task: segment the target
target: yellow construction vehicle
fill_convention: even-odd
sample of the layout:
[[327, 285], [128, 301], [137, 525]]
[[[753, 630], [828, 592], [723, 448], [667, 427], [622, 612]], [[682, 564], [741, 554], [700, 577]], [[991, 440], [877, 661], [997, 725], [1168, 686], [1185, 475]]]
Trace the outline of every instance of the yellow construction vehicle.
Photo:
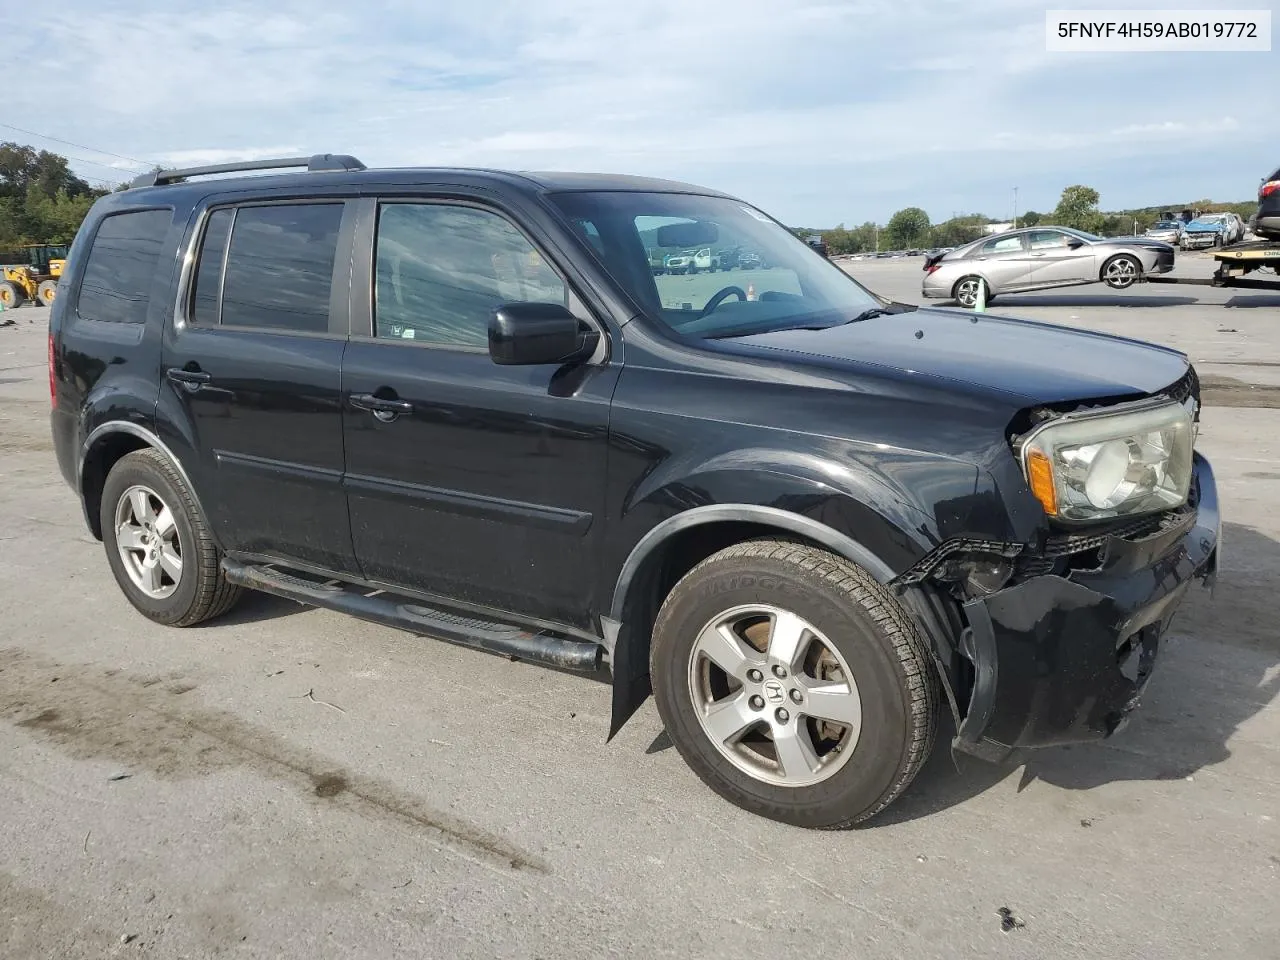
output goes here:
[[0, 266], [0, 304], [5, 309], [13, 309], [29, 299], [43, 306], [51, 305], [55, 299], [58, 281], [62, 274], [68, 249], [67, 245], [35, 244], [24, 247], [24, 253], [28, 260], [27, 264], [9, 264]]

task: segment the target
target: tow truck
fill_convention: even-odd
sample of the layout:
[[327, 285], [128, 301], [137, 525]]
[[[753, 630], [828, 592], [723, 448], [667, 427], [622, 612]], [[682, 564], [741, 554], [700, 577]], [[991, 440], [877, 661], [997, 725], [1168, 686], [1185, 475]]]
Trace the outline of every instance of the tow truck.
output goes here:
[[[1229, 245], [1213, 250], [1211, 255], [1219, 263], [1214, 273], [1210, 278], [1173, 277], [1165, 275], [1153, 275], [1145, 278], [1148, 283], [1190, 284], [1223, 287], [1280, 291], [1280, 240], [1252, 240]], [[1250, 277], [1253, 272], [1266, 269], [1272, 270], [1272, 277]]]

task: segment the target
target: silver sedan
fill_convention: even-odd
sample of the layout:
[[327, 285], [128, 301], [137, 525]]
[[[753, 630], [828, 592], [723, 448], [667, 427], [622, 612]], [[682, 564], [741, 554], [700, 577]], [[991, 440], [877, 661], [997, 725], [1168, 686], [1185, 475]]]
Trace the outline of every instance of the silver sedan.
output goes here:
[[926, 258], [922, 293], [925, 298], [952, 300], [967, 308], [976, 304], [980, 286], [985, 281], [988, 299], [1003, 294], [1101, 282], [1116, 290], [1128, 288], [1149, 274], [1170, 272], [1174, 265], [1175, 249], [1171, 244], [1140, 237], [1106, 239], [1064, 227], [1038, 227], [1009, 231], [985, 237], [940, 256]]

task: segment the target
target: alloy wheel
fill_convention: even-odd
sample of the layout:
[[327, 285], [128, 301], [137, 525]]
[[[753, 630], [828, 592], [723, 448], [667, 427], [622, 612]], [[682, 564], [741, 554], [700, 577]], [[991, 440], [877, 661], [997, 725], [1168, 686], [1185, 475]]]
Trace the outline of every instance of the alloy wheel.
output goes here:
[[743, 772], [760, 781], [786, 787], [810, 786], [828, 779], [845, 765], [858, 743], [862, 725], [862, 704], [852, 672], [835, 646], [809, 622], [788, 610], [765, 604], [731, 607], [706, 624], [693, 644], [688, 666], [689, 693], [702, 730], [721, 755]]
[[135, 485], [125, 490], [117, 502], [115, 513], [115, 535], [117, 548], [124, 568], [133, 584], [149, 598], [159, 600], [171, 596], [180, 584], [183, 573], [183, 550], [174, 513], [150, 487]]

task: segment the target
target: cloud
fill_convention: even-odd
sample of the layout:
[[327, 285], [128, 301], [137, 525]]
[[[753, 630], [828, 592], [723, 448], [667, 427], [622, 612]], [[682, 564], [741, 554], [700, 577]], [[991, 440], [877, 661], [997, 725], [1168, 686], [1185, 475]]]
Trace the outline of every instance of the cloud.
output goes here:
[[[238, 0], [213, 8], [176, 0], [159, 9], [143, 0], [64, 0], [60, 16], [37, 23], [31, 41], [47, 55], [9, 64], [16, 85], [39, 88], [60, 109], [45, 123], [53, 135], [154, 162], [196, 164], [315, 152], [352, 152], [371, 165], [449, 164], [541, 169], [612, 170], [702, 182], [746, 196], [787, 220], [815, 224], [885, 219], [899, 206], [921, 205], [940, 218], [963, 196], [963, 208], [998, 210], [1015, 181], [1043, 209], [1067, 182], [1118, 183], [1127, 195], [1102, 198], [1119, 206], [1144, 201], [1153, 164], [1175, 165], [1159, 182], [1193, 196], [1248, 197], [1261, 171], [1277, 163], [1261, 122], [1226, 125], [1219, 92], [1235, 82], [1260, 90], [1280, 77], [1273, 57], [1245, 54], [1062, 55], [1045, 52], [1043, 11], [1020, 0], [788, 0], [738, 0], [732, 5], [649, 0], [604, 5], [596, 0], [496, 0], [467, 4], [429, 0], [370, 0], [357, 6], [329, 0], [276, 0], [268, 8]], [[1221, 151], [1178, 151], [1178, 142], [1204, 133], [1230, 140]]]

